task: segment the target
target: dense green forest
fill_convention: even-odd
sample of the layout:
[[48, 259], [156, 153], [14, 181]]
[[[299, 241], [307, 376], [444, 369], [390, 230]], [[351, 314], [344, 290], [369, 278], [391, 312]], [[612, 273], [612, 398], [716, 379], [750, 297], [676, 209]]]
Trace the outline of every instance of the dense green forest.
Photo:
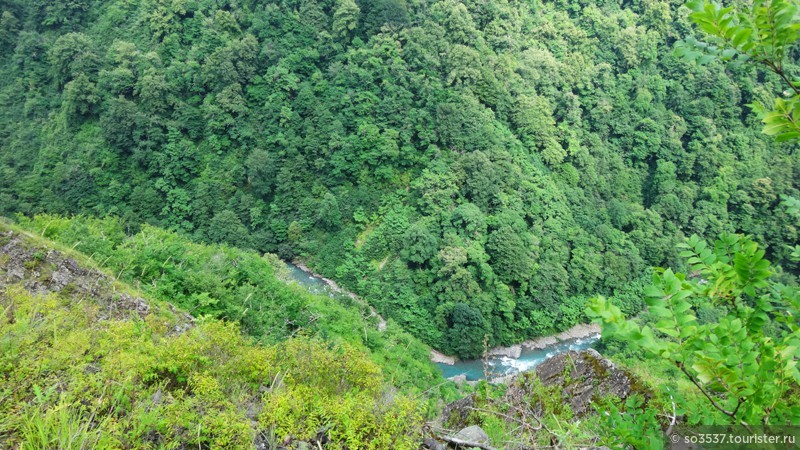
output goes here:
[[[674, 429], [702, 425], [736, 426], [748, 432], [800, 423], [800, 151], [800, 4], [795, 0], [712, 1], [502, 0], [0, 0], [0, 444], [22, 449], [144, 448], [435, 449], [458, 438], [467, 427], [480, 425], [486, 448], [660, 448]], [[491, 380], [487, 349], [563, 330], [591, 319], [603, 327], [595, 351], [561, 353], [530, 372]], [[429, 359], [431, 347], [466, 359], [484, 354], [484, 381], [445, 380]], [[317, 296], [294, 284], [282, 259], [300, 261], [359, 295]]]
[[[482, 353], [486, 334], [490, 346], [516, 342], [583, 322], [586, 297], [601, 293], [630, 314], [642, 309], [642, 289], [653, 266], [684, 267], [674, 245], [693, 233], [712, 239], [725, 232], [743, 232], [766, 245], [768, 257], [792, 273], [799, 267], [787, 257], [798, 238], [797, 225], [780, 205], [782, 194], [798, 197], [798, 154], [793, 143], [777, 143], [761, 133], [759, 121], [746, 104], [769, 103], [786, 88], [776, 74], [715, 61], [699, 66], [672, 54], [675, 41], [695, 34], [683, 2], [650, 0], [623, 1], [288, 0], [272, 2], [245, 0], [3, 0], [0, 10], [0, 214], [52, 212], [120, 216], [124, 231], [134, 235], [143, 222], [199, 239], [301, 259], [359, 294], [410, 333], [442, 351], [468, 357]], [[788, 55], [786, 71], [796, 71], [794, 50]]]

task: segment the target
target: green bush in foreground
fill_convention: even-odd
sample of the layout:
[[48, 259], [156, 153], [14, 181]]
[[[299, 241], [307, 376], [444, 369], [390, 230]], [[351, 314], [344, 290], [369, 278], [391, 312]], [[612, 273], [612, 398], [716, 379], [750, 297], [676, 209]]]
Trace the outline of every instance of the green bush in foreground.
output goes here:
[[[204, 317], [181, 334], [175, 330], [182, 319], [154, 301], [144, 318], [131, 312], [131, 317], [107, 318], [106, 308], [79, 289], [63, 289], [59, 294], [33, 295], [19, 282], [0, 291], [0, 420], [0, 447], [31, 449], [60, 448], [118, 448], [123, 449], [178, 448], [252, 448], [255, 439], [291, 442], [310, 441], [324, 434], [332, 440], [325, 448], [389, 448], [408, 449], [416, 447], [421, 424], [421, 405], [407, 396], [388, 390], [380, 368], [362, 351], [347, 343], [333, 344], [300, 334], [280, 344], [259, 346], [242, 334], [237, 324]], [[47, 244], [38, 244], [27, 263], [26, 282], [53, 269], [42, 255], [50, 254]], [[117, 283], [114, 293], [131, 289]], [[15, 262], [0, 258], [0, 268]]]

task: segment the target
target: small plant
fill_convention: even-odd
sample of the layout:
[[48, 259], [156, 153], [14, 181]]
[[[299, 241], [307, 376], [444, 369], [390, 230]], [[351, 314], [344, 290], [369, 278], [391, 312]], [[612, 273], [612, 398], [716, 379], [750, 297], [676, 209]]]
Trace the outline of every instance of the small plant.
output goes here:
[[80, 450], [107, 447], [110, 442], [103, 438], [102, 430], [105, 420], [98, 424], [92, 424], [90, 419], [82, 415], [65, 403], [61, 403], [52, 408], [41, 406], [30, 411], [22, 418], [20, 427], [21, 445], [20, 450], [42, 450], [55, 448], [69, 450]]
[[604, 420], [604, 426], [602, 443], [611, 448], [634, 448], [640, 450], [659, 450], [664, 448], [664, 441], [659, 422], [656, 417], [656, 409], [646, 408], [642, 397], [638, 395], [630, 395], [621, 406], [610, 399], [605, 399], [595, 407]]

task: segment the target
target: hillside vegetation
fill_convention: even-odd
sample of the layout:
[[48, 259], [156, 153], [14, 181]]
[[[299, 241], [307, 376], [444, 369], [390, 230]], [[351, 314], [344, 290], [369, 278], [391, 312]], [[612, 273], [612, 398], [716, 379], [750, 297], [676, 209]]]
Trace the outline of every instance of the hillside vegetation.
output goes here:
[[[798, 357], [800, 296], [795, 279], [789, 286], [776, 281], [778, 273], [751, 239], [727, 234], [710, 247], [695, 237], [681, 247], [695, 275], [662, 271], [645, 290], [649, 310], [633, 320], [626, 320], [619, 309], [599, 297], [587, 312], [604, 322], [603, 353], [628, 366], [617, 366], [594, 353], [561, 355], [550, 362], [542, 380], [537, 370], [511, 380], [508, 387], [479, 384], [471, 395], [441, 410], [441, 403], [458, 395], [451, 383], [443, 383], [427, 361], [427, 348], [389, 322], [387, 330], [381, 333], [359, 304], [341, 304], [349, 300], [313, 296], [279, 280], [281, 264], [270, 257], [222, 246], [194, 244], [177, 234], [147, 226], [134, 236], [124, 236], [118, 220], [42, 215], [19, 221], [22, 228], [0, 222], [0, 374], [0, 443], [11, 448], [304, 448], [315, 444], [327, 449], [416, 449], [424, 437], [439, 437], [473, 423], [485, 428], [497, 448], [519, 449], [556, 444], [567, 448], [604, 445], [614, 448], [662, 448], [665, 428], [702, 424], [796, 425], [800, 422]], [[247, 322], [235, 313], [243, 300], [254, 311], [272, 311]], [[294, 325], [248, 328], [269, 318], [270, 322]], [[281, 304], [298, 305], [296, 310], [279, 309]], [[204, 311], [192, 318], [186, 311]]]
[[[628, 314], [642, 309], [641, 288], [651, 266], [682, 267], [674, 245], [693, 233], [711, 239], [725, 232], [744, 232], [766, 245], [769, 258], [793, 272], [798, 267], [786, 257], [798, 239], [797, 228], [779, 205], [781, 193], [797, 197], [798, 153], [760, 134], [760, 124], [744, 105], [758, 101], [769, 105], [784, 88], [777, 74], [759, 71], [757, 84], [745, 66], [693, 65], [673, 55], [673, 42], [693, 35], [687, 11], [677, 1], [485, 0], [284, 0], [280, 1], [176, 0], [7, 0], [0, 10], [0, 212], [116, 214], [125, 233], [136, 234], [142, 222], [198, 239], [276, 253], [284, 258], [303, 257], [318, 271], [341, 282], [416, 337], [442, 351], [468, 357], [482, 353], [485, 334], [490, 346], [516, 342], [585, 321], [585, 297], [605, 293]], [[268, 335], [286, 327], [204, 290], [177, 292], [175, 301], [205, 292], [246, 329]], [[784, 70], [796, 71], [796, 58], [788, 57]], [[216, 306], [199, 305], [198, 314]]]
[[285, 265], [272, 255], [262, 255], [222, 245], [197, 244], [178, 234], [146, 225], [136, 235], [126, 236], [118, 219], [111, 218], [99, 219], [87, 217], [68, 218], [49, 215], [38, 215], [30, 219], [19, 217], [20, 225], [34, 233], [81, 252], [119, 278], [158, 300], [171, 303], [198, 317], [209, 317], [236, 323], [244, 333], [263, 343], [276, 344], [298, 335], [314, 335], [333, 344], [349, 343], [371, 353], [373, 360], [381, 366], [393, 385], [411, 389], [423, 390], [442, 382], [440, 374], [428, 360], [429, 348], [389, 321], [385, 331], [378, 330], [378, 318], [371, 315], [367, 307], [345, 296], [334, 298], [309, 294], [303, 287], [288, 284]]
[[206, 316], [196, 320], [169, 303], [149, 298], [95, 267], [85, 256], [0, 222], [0, 309], [0, 425], [0, 438], [3, 448], [39, 449], [140, 448], [272, 448], [281, 443], [292, 448], [319, 441], [332, 449], [417, 448], [425, 405], [388, 385], [380, 367], [358, 346], [299, 335], [275, 344], [259, 345], [240, 333], [239, 325]]

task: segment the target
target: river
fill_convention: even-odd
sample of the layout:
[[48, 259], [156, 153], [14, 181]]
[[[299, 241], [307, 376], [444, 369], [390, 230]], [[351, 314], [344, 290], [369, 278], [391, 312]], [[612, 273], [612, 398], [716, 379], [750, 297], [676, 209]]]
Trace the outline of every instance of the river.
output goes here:
[[[552, 356], [572, 350], [584, 350], [592, 347], [599, 339], [599, 334], [584, 338], [565, 340], [552, 344], [540, 349], [523, 350], [519, 358], [512, 358], [504, 356], [488, 358], [488, 374], [490, 379], [516, 374], [530, 370]], [[444, 376], [448, 378], [465, 374], [467, 381], [474, 381], [484, 378], [484, 363], [482, 359], [475, 360], [459, 360], [452, 364], [437, 363]]]
[[292, 263], [284, 261], [290, 272], [292, 279], [312, 293], [316, 295], [322, 295], [330, 297], [333, 297], [338, 293], [320, 277], [310, 273], [304, 270]]
[[[592, 335], [584, 338], [562, 340], [539, 349], [527, 349], [522, 351], [519, 358], [512, 358], [504, 356], [493, 356], [488, 359], [489, 379], [515, 374], [533, 369], [540, 363], [553, 356], [571, 350], [583, 350], [592, 347], [599, 339], [600, 335]], [[311, 273], [289, 262], [285, 262], [293, 280], [313, 294], [334, 297], [343, 293], [331, 286], [321, 277]], [[482, 359], [475, 360], [459, 360], [452, 364], [436, 363], [446, 378], [464, 374], [469, 382], [484, 378], [484, 364]]]

